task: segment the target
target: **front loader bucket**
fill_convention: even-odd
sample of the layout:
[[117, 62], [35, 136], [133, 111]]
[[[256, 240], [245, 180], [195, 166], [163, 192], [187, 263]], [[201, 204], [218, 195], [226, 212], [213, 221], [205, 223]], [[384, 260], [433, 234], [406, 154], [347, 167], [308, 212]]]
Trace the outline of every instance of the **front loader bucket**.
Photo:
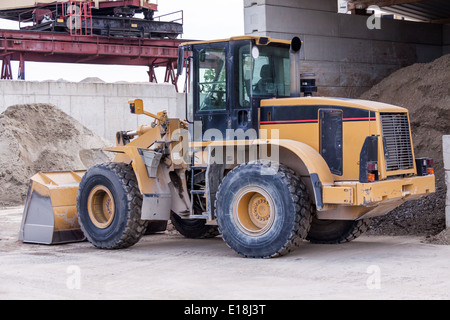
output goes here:
[[77, 215], [76, 202], [78, 187], [82, 177], [86, 171], [69, 171], [65, 172], [55, 172], [39, 173], [32, 177], [30, 181], [22, 222], [19, 234], [19, 240], [29, 243], [48, 244], [56, 244], [83, 241], [85, 237], [82, 232], [79, 225]]

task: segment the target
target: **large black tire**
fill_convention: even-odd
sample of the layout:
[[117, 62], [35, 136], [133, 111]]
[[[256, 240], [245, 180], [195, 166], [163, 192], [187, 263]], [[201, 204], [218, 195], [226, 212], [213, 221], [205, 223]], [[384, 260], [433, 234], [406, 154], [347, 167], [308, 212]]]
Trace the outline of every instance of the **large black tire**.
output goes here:
[[245, 257], [262, 258], [268, 258], [284, 255], [295, 249], [307, 235], [312, 217], [312, 204], [305, 186], [292, 170], [280, 164], [277, 171], [272, 170], [267, 163], [251, 162], [235, 168], [225, 176], [218, 190], [216, 204], [216, 214], [219, 231], [227, 245], [239, 254]]
[[149, 221], [145, 232], [144, 235], [151, 235], [157, 233], [166, 231], [168, 225], [168, 221]]
[[369, 228], [371, 220], [370, 219], [352, 220], [320, 220], [314, 217], [311, 226], [310, 230], [306, 239], [312, 243], [327, 244], [336, 244], [349, 242], [355, 239], [365, 232]]
[[87, 239], [95, 246], [102, 249], [118, 249], [130, 247], [138, 242], [147, 230], [147, 221], [141, 220], [142, 196], [140, 192], [135, 174], [131, 166], [123, 163], [110, 163], [108, 164], [96, 165], [87, 171], [80, 182], [77, 199], [77, 205], [78, 219], [82, 230]]
[[197, 239], [203, 239], [216, 237], [219, 233], [218, 231], [218, 227], [214, 225], [207, 225], [205, 219], [196, 219], [190, 220], [181, 218], [177, 213], [171, 213], [171, 221], [176, 230], [186, 238]]

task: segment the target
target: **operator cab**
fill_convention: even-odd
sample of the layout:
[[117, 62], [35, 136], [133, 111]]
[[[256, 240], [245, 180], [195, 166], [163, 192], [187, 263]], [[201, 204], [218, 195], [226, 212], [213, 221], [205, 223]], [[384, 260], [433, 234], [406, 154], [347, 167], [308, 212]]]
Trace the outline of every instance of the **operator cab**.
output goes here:
[[254, 129], [257, 135], [259, 126], [258, 111], [261, 99], [280, 98], [290, 97], [290, 41], [274, 40], [265, 37], [246, 36], [231, 38], [226, 40], [185, 43], [180, 46], [179, 69], [178, 74], [182, 73], [182, 66], [186, 66], [187, 71], [186, 84], [188, 94], [187, 109], [187, 120], [192, 124], [194, 141], [229, 140], [235, 140], [235, 130], [241, 129], [245, 132], [250, 129]]

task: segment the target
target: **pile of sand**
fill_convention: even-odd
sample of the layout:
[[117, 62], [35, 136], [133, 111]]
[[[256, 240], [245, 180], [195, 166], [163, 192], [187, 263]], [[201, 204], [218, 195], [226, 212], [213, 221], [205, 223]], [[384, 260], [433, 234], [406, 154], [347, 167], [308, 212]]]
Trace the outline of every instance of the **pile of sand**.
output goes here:
[[109, 156], [100, 149], [108, 145], [106, 141], [54, 106], [42, 104], [34, 104], [32, 105], [17, 105], [9, 107], [5, 112], [0, 115], [0, 206], [8, 206], [23, 205], [29, 180], [34, 174], [40, 171], [79, 170], [84, 170], [95, 164], [105, 162], [110, 160]]
[[450, 133], [450, 55], [446, 55], [430, 63], [422, 64], [415, 64], [397, 71], [363, 94], [360, 98], [398, 105], [409, 110], [415, 157], [429, 157], [434, 158], [437, 189], [436, 193], [415, 201], [411, 201], [406, 203], [387, 215], [375, 219], [369, 232], [373, 234], [404, 235], [410, 234], [425, 236], [433, 236], [445, 229], [445, 196], [446, 190], [445, 175], [443, 167], [442, 144], [442, 135]]

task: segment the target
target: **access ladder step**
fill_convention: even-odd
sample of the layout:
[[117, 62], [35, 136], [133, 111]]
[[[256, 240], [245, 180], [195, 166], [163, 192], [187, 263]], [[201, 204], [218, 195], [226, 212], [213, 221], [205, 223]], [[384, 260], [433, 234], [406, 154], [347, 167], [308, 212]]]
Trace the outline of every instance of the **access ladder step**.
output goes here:
[[190, 215], [189, 218], [192, 219], [209, 219], [209, 216], [204, 214], [202, 215], [197, 215], [193, 214], [195, 215]]
[[191, 190], [191, 194], [194, 195], [203, 195], [207, 192], [204, 190]]
[[205, 170], [209, 167], [205, 166], [192, 166], [192, 169], [195, 170]]

